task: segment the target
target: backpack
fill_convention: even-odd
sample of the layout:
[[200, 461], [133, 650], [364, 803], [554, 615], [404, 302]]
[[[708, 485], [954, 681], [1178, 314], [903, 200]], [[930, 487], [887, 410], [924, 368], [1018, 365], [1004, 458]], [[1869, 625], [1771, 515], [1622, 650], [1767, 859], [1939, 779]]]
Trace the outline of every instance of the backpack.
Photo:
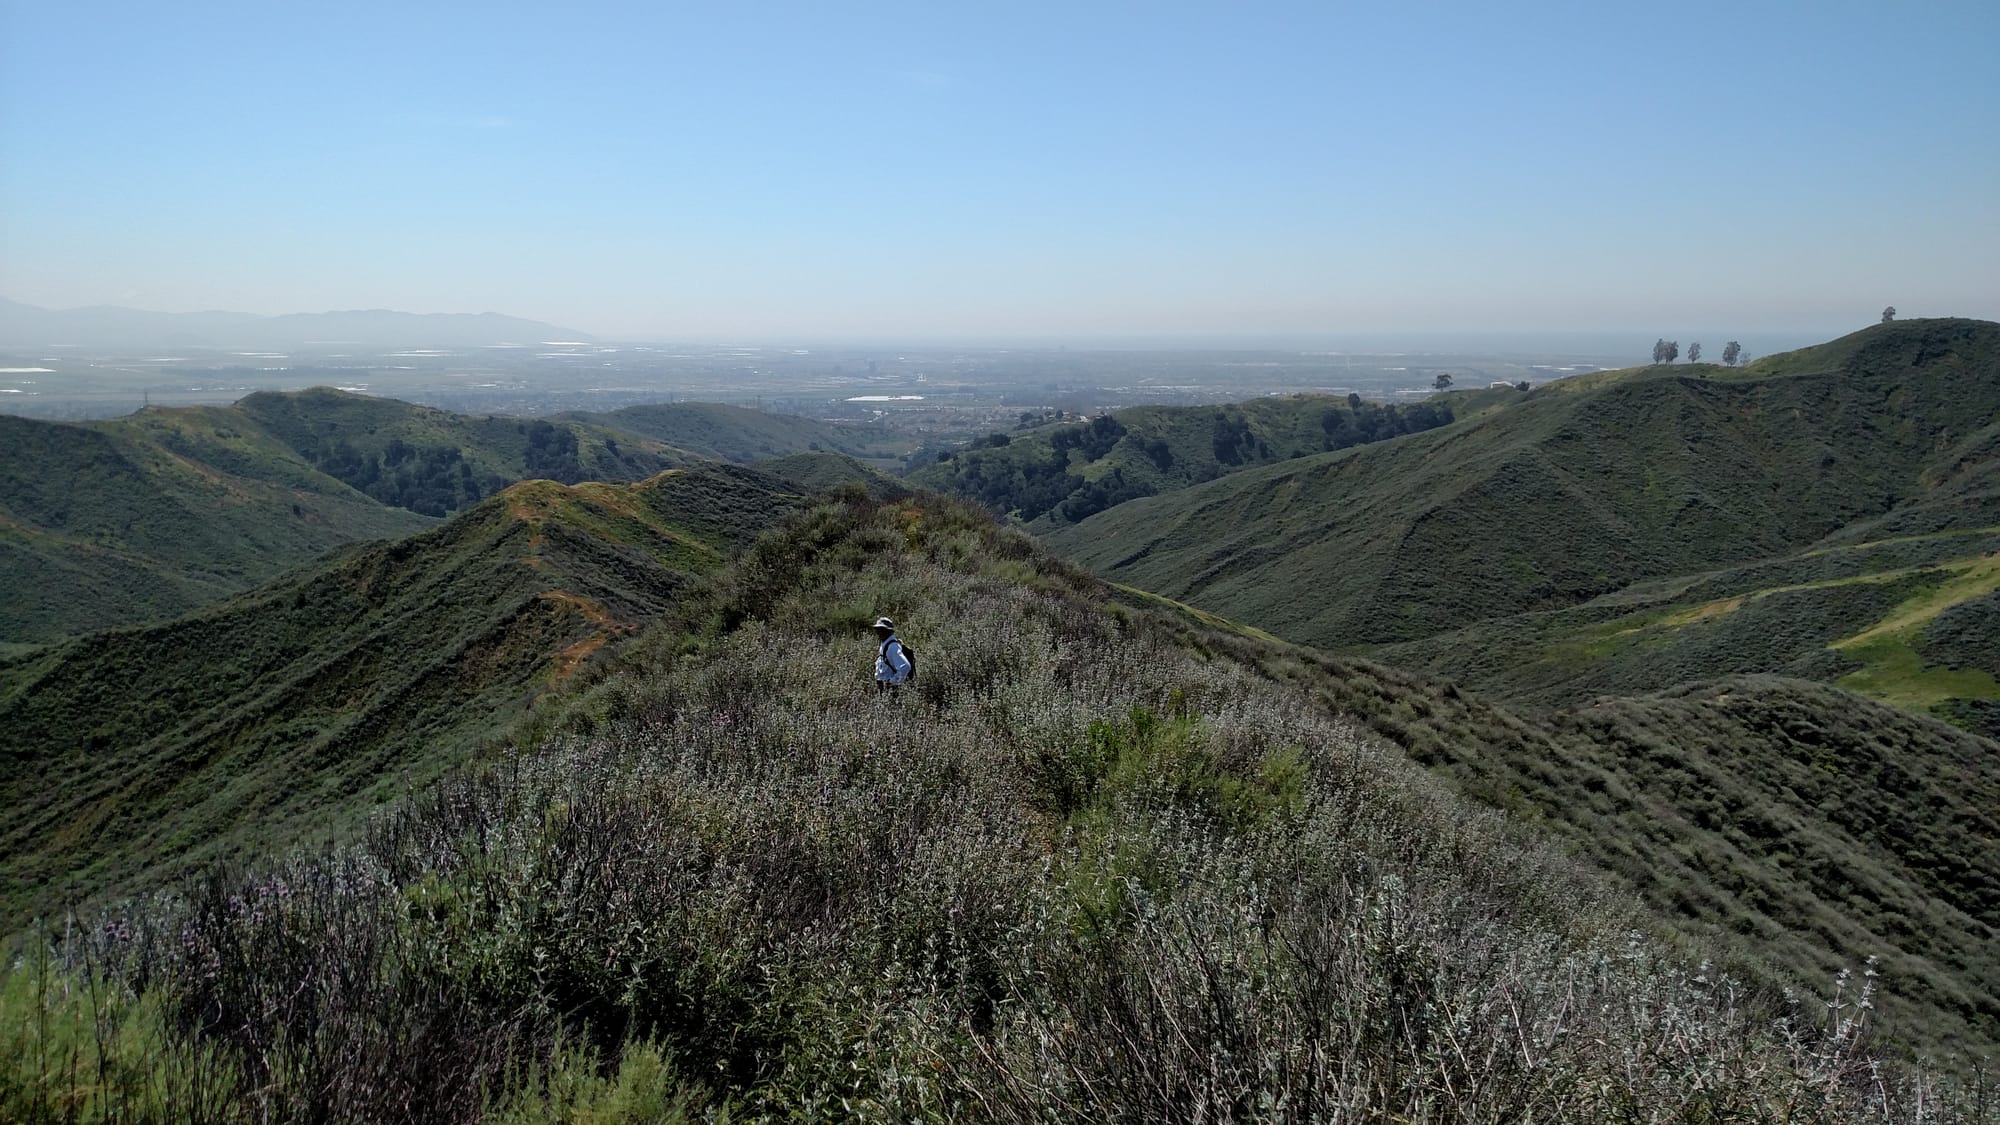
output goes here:
[[[913, 646], [899, 637], [894, 637], [901, 649], [903, 655], [909, 664], [909, 671], [903, 683], [914, 683], [917, 677], [917, 655]], [[880, 651], [885, 654], [887, 642], [885, 640], [880, 647]]]

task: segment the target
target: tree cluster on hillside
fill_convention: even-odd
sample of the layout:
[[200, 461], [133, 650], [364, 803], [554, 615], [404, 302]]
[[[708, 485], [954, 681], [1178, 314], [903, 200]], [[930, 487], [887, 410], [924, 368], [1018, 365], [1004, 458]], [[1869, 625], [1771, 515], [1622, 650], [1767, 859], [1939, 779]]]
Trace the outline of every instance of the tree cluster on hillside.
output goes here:
[[1677, 341], [1669, 341], [1660, 337], [1652, 348], [1652, 363], [1657, 364], [1670, 364], [1678, 358], [1680, 351], [1680, 347]]
[[[1061, 425], [1041, 436], [991, 434], [963, 450], [938, 454], [932, 464], [950, 468], [930, 484], [976, 501], [994, 511], [1029, 521], [1047, 515], [1071, 524], [1126, 501], [1157, 493], [1161, 486], [1155, 474], [1173, 473], [1203, 481], [1242, 468], [1310, 453], [1330, 451], [1434, 428], [1454, 420], [1449, 403], [1381, 404], [1362, 401], [1354, 395], [1346, 408], [1331, 406], [1319, 413], [1319, 438], [1308, 445], [1275, 445], [1240, 407], [1202, 408], [1211, 414], [1204, 431], [1197, 420], [1193, 436], [1183, 432], [1179, 454], [1169, 432], [1126, 425], [1117, 415], [1103, 415], [1086, 423]], [[1095, 472], [1085, 471], [1115, 454], [1129, 458]]]
[[[382, 503], [433, 516], [443, 516], [473, 504], [510, 483], [506, 477], [476, 471], [459, 447], [451, 445], [415, 445], [392, 436], [377, 455], [358, 449], [348, 437], [322, 439], [317, 449], [307, 453], [315, 467]], [[577, 435], [572, 429], [537, 419], [518, 423], [514, 430], [525, 439], [522, 479], [549, 479], [570, 485], [589, 478], [581, 461]], [[619, 451], [614, 441], [607, 441], [607, 451], [616, 456]]]
[[478, 501], [505, 483], [497, 477], [479, 477], [456, 446], [413, 446], [393, 437], [380, 453], [372, 456], [357, 449], [351, 441], [344, 437], [322, 443], [316, 456], [311, 457], [315, 467], [382, 503], [433, 516], [443, 516]]

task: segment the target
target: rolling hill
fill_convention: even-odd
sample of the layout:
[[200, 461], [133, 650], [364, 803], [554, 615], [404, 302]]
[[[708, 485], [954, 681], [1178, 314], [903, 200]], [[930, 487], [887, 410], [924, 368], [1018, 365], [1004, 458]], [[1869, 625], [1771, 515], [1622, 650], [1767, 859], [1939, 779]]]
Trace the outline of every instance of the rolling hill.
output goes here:
[[387, 504], [438, 517], [469, 505], [520, 479], [547, 479], [565, 483], [638, 480], [667, 468], [703, 459], [701, 455], [585, 422], [464, 414], [323, 388], [298, 392], [262, 392], [250, 395], [230, 407], [316, 468]]
[[0, 570], [0, 642], [40, 642], [70, 633], [179, 614], [265, 580], [291, 566], [348, 542], [410, 533], [432, 522], [412, 512], [388, 508], [307, 465], [260, 431], [221, 411], [149, 411], [115, 423], [82, 426], [0, 417]]
[[1127, 501], [1181, 488], [1244, 469], [1435, 428], [1453, 420], [1449, 403], [1383, 405], [1351, 396], [1297, 395], [1214, 407], [1141, 406], [1087, 420], [1062, 421], [1011, 434], [995, 433], [910, 473], [911, 480], [921, 486], [964, 497], [1044, 531], [1071, 524]]
[[872, 425], [833, 423], [719, 403], [664, 403], [633, 406], [603, 413], [573, 412], [558, 417], [629, 433], [712, 459], [743, 463], [813, 451], [847, 454], [879, 468], [897, 467], [915, 443], [909, 437]]
[[10, 918], [187, 869], [222, 856], [246, 857], [356, 817], [361, 809], [422, 785], [506, 731], [538, 694], [560, 685], [595, 654], [667, 610], [694, 576], [718, 570], [733, 551], [800, 502], [790, 486], [754, 469], [711, 465], [665, 472], [636, 485], [520, 483], [434, 529], [390, 543], [360, 545], [220, 605], [159, 625], [103, 632], [0, 663], [0, 728], [7, 732], [0, 773], [0, 907]]
[[1468, 686], [1524, 702], [1551, 705], [1581, 703], [1595, 696], [1643, 692], [1713, 675], [1770, 672], [1827, 680], [1899, 706], [1932, 711], [1991, 734], [1990, 703], [2000, 697], [2000, 656], [1983, 642], [2000, 574], [1992, 555], [2000, 549], [2000, 528], [1971, 529], [1818, 548], [1796, 555], [1690, 576], [1644, 582], [1571, 608], [1497, 618], [1416, 641], [1380, 647], [1374, 655], [1395, 665], [1450, 675]]
[[[1927, 320], [1885, 324], [1817, 348], [1768, 358], [1743, 369], [1697, 366], [1643, 368], [1562, 380], [1460, 424], [1369, 446], [1269, 465], [1114, 508], [1049, 536], [1058, 550], [1109, 578], [1163, 594], [1331, 651], [1375, 652], [1482, 685], [1526, 694], [1651, 689], [1721, 672], [1789, 670], [1826, 679], [1858, 670], [1856, 646], [1905, 663], [1899, 636], [1959, 598], [1984, 595], [1981, 529], [2000, 526], [2000, 494], [1993, 489], [1994, 418], [2000, 417], [2000, 326], [1975, 320]], [[1666, 644], [1645, 646], [1639, 612], [1677, 632]], [[1741, 594], [1762, 614], [1724, 620], [1721, 604]], [[1771, 636], [1773, 618], [1784, 618], [1786, 639]], [[1619, 658], [1595, 668], [1605, 650]]]
[[[317, 1113], [580, 1117], [621, 1097], [783, 1119], [836, 1103], [862, 1117], [1151, 1120], [1191, 1105], [1222, 1120], [1265, 1106], [1450, 1120], [1603, 1120], [1671, 1109], [1683, 1119], [1853, 1119], [1879, 1105], [1954, 1104], [1948, 1080], [1919, 1086], [1864, 1051], [1856, 989], [1829, 974], [1880, 954], [1865, 997], [1900, 1043], [1990, 1048], [1997, 1035], [2000, 761], [1994, 743], [1821, 686], [1754, 677], [1536, 718], [1373, 663], [1299, 650], [1148, 595], [1108, 588], [966, 506], [931, 496], [810, 506], [702, 583], [659, 597], [643, 559], [682, 540], [643, 513], [702, 511], [720, 529], [768, 506], [747, 470], [710, 470], [700, 504], [640, 499], [697, 471], [628, 487], [527, 484], [400, 545], [359, 549], [320, 579], [245, 598], [229, 648], [249, 652], [289, 601], [345, 606], [376, 580], [411, 594], [368, 627], [407, 646], [400, 660], [372, 663], [330, 650], [328, 702], [396, 667], [459, 675], [505, 665], [549, 689], [521, 752], [421, 788], [347, 843], [210, 874], [85, 927], [110, 1000], [77, 1013], [84, 1072], [135, 1075], [129, 1087], [293, 1118]], [[127, 866], [149, 853], [110, 848], [232, 823], [210, 855], [282, 841], [288, 800], [370, 798], [403, 759], [368, 746], [314, 754], [313, 730], [403, 729], [421, 708], [360, 705], [302, 725], [266, 750], [284, 774], [203, 758], [154, 765], [121, 790], [53, 737], [10, 779], [72, 769], [76, 794], [7, 793], [9, 874], [58, 862]], [[0, 721], [51, 727], [91, 705], [76, 689], [114, 634], [74, 645], [72, 666], [6, 698]], [[612, 631], [586, 613], [527, 630], [500, 620], [572, 607], [570, 596], [658, 613], [626, 642], [562, 680], [559, 652]], [[918, 685], [889, 697], [867, 689], [868, 619], [891, 611], [926, 653]], [[513, 665], [460, 637], [542, 638]], [[181, 772], [221, 781], [132, 815]], [[1840, 1006], [1777, 1000], [1781, 982]], [[23, 1021], [22, 1073], [42, 1032]], [[1512, 810], [1503, 821], [1459, 793]]]
[[[406, 534], [524, 479], [631, 481], [709, 457], [585, 421], [465, 415], [324, 388], [292, 393], [258, 392], [229, 407], [150, 408], [120, 419], [64, 425], [0, 415], [0, 446], [10, 454], [0, 465], [0, 552], [13, 579], [0, 593], [0, 644], [39, 643], [93, 629], [171, 617], [250, 587], [347, 542]], [[760, 447], [744, 428], [817, 424], [719, 407], [723, 420], [699, 432], [736, 454]]]

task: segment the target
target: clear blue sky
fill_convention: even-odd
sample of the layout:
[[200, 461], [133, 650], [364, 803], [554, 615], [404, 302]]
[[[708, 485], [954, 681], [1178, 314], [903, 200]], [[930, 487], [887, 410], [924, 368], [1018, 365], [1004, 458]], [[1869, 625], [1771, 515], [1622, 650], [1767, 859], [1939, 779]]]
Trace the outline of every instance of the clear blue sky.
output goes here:
[[1866, 323], [1891, 302], [1908, 315], [2000, 315], [2000, 3], [1578, 4], [754, 4], [120, 3], [0, 1], [0, 296], [56, 307], [108, 302], [156, 309], [500, 311], [621, 337], [1055, 336], [1485, 330], [1835, 330]]

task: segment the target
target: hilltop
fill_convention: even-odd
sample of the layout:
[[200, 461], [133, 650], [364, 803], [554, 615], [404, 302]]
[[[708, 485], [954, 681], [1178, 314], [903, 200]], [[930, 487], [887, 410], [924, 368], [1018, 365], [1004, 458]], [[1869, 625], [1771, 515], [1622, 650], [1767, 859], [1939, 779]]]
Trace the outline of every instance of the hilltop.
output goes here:
[[875, 425], [836, 423], [718, 403], [665, 403], [633, 406], [602, 413], [574, 412], [558, 416], [649, 438], [713, 459], [742, 463], [815, 451], [845, 454], [881, 468], [896, 467], [911, 445], [910, 439]]
[[720, 569], [730, 554], [800, 502], [789, 484], [754, 470], [715, 465], [663, 473], [636, 485], [519, 483], [436, 528], [396, 542], [358, 546], [198, 614], [153, 626], [104, 632], [0, 663], [0, 729], [7, 730], [0, 812], [1, 910], [11, 917], [186, 871], [221, 856], [248, 857], [354, 819], [369, 806], [419, 787], [506, 733], [539, 694], [561, 686], [597, 653], [668, 610], [693, 577]]
[[[1960, 597], [1984, 596], [1981, 529], [2000, 526], [2000, 492], [1993, 489], [1995, 422], [2000, 413], [2000, 325], [1966, 319], [1886, 323], [1816, 349], [1766, 358], [1744, 369], [1681, 365], [1602, 373], [1545, 385], [1458, 424], [1362, 447], [1265, 466], [1117, 507], [1049, 535], [1056, 548], [1099, 573], [1331, 651], [1372, 652], [1501, 689], [1555, 690], [1579, 668], [1574, 684], [1647, 691], [1716, 672], [1779, 670], [1833, 679], [1860, 666], [1824, 656], [1827, 644], [1866, 648], [1904, 600], [1944, 586]], [[1743, 650], [1740, 640], [1675, 639], [1671, 657], [1643, 651], [1615, 669], [1595, 667], [1597, 629], [1632, 638], [1640, 609], [1654, 622], [1714, 622], [1720, 599], [1815, 584], [1814, 604], [1842, 607], [1820, 635], [1807, 613], [1784, 613], [1789, 641]], [[1715, 626], [1762, 634], [1748, 617]], [[1957, 604], [1947, 595], [1929, 613]]]
[[[1781, 981], [1827, 995], [1826, 968], [1888, 953], [1869, 994], [1899, 1033], [1992, 1042], [1993, 928], [1993, 744], [1806, 685], [1748, 682], [1543, 724], [1381, 666], [1308, 654], [1139, 595], [1121, 596], [966, 507], [926, 495], [877, 503], [853, 493], [799, 512], [619, 646], [551, 690], [512, 754], [420, 789], [345, 845], [219, 873], [117, 911], [92, 935], [94, 964], [145, 967], [95, 1009], [109, 1085], [299, 1117], [335, 1104], [362, 1117], [418, 1104], [437, 1117], [577, 1117], [625, 1098], [782, 1119], [837, 1102], [860, 1116], [1152, 1120], [1196, 1107], [1224, 1119], [1271, 1105], [1468, 1120], [1603, 1119], [1634, 1109], [1753, 1119], [1784, 1103], [1828, 1121], [1860, 1116], [1863, 1100], [1912, 1096], [1899, 1070], [1872, 1071], [1850, 1008], [1783, 1007], [1768, 988]], [[918, 685], [892, 697], [869, 689], [867, 621], [880, 611], [903, 619], [925, 655]], [[407, 562], [516, 508], [607, 513], [581, 490], [530, 484], [411, 542]], [[1797, 763], [1716, 816], [1714, 781], [1741, 767], [1737, 754]], [[1904, 798], [1945, 808], [1906, 842], [1872, 838]], [[351, 754], [297, 759], [290, 786], [323, 793]], [[1593, 873], [1552, 845], [1594, 840], [1609, 866]], [[1881, 773], [1891, 759], [1935, 782], [1915, 790]], [[1485, 812], [1453, 790], [1494, 794], [1514, 818]], [[72, 840], [51, 822], [6, 843]], [[568, 519], [538, 524], [544, 543], [568, 542]], [[1679, 907], [1650, 920], [1633, 895]], [[199, 1041], [204, 1070], [176, 1069]]]

